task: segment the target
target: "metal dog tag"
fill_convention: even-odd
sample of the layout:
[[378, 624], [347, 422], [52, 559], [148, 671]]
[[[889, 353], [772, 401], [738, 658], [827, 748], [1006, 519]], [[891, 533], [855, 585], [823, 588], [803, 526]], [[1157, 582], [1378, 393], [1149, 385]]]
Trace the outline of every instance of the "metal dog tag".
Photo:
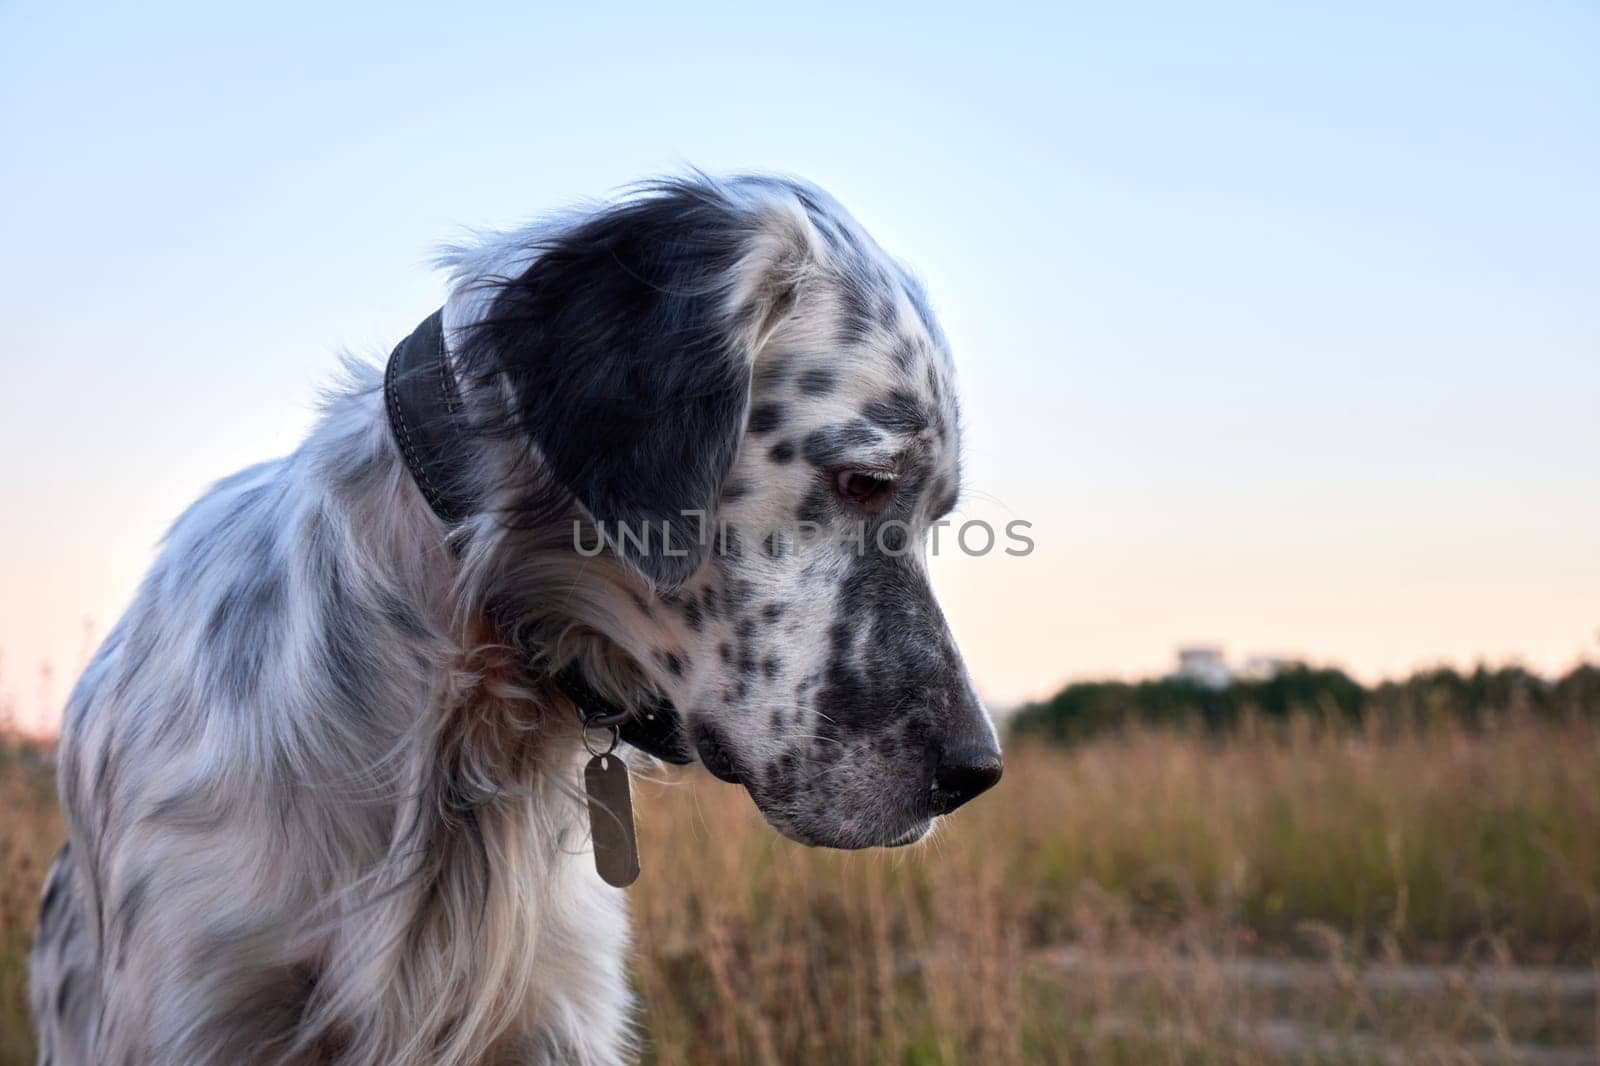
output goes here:
[[622, 759], [613, 752], [593, 756], [586, 765], [584, 774], [595, 863], [600, 877], [609, 884], [618, 887], [627, 887], [636, 880], [640, 873], [628, 770]]

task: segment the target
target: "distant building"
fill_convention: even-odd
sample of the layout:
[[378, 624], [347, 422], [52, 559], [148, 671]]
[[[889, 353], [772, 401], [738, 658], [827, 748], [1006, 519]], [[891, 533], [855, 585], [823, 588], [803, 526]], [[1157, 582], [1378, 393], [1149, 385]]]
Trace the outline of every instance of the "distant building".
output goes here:
[[1259, 681], [1269, 681], [1283, 672], [1287, 665], [1286, 660], [1278, 656], [1257, 654], [1248, 656], [1235, 673], [1240, 680]]
[[1224, 689], [1233, 681], [1233, 675], [1220, 648], [1209, 646], [1191, 646], [1178, 649], [1178, 669], [1172, 676], [1176, 680], [1188, 681], [1211, 689]]
[[1230, 666], [1222, 649], [1214, 646], [1197, 645], [1178, 648], [1178, 668], [1169, 675], [1169, 679], [1189, 682], [1214, 690], [1224, 689], [1236, 681], [1266, 681], [1280, 675], [1288, 663], [1282, 657], [1260, 654], [1248, 656], [1238, 668]]

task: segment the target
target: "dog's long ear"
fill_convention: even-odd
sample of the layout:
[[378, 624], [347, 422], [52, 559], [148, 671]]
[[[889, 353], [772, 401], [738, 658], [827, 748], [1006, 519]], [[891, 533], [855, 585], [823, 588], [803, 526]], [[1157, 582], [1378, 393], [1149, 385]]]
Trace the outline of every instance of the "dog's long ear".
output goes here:
[[[511, 400], [517, 429], [533, 441], [549, 473], [600, 522], [613, 549], [658, 588], [673, 588], [697, 571], [710, 548], [693, 511], [709, 521], [744, 432], [756, 352], [793, 302], [820, 245], [801, 205], [790, 195], [747, 196], [704, 181], [666, 184], [541, 241], [522, 276], [501, 281], [483, 320], [471, 328], [464, 369], [482, 379], [498, 378]], [[672, 524], [671, 555], [662, 549], [663, 522]], [[648, 550], [641, 550], [638, 537], [649, 528]]]

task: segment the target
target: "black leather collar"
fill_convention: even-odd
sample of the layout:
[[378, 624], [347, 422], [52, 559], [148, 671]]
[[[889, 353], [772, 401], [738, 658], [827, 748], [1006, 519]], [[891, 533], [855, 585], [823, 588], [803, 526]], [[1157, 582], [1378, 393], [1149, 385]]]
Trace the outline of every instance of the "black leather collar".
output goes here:
[[[441, 310], [432, 314], [395, 348], [387, 364], [384, 383], [385, 403], [391, 432], [413, 479], [433, 512], [452, 530], [475, 511], [474, 493], [467, 464], [470, 456], [462, 398], [444, 339]], [[683, 765], [694, 758], [677, 712], [668, 701], [653, 701], [635, 713], [602, 697], [574, 664], [551, 676], [556, 687], [573, 703], [587, 726], [616, 726], [625, 742], [658, 758]]]
[[385, 397], [391, 431], [416, 485], [435, 514], [450, 528], [458, 527], [471, 512], [471, 489], [467, 481], [461, 394], [443, 342], [442, 309], [427, 317], [392, 353], [385, 372]]

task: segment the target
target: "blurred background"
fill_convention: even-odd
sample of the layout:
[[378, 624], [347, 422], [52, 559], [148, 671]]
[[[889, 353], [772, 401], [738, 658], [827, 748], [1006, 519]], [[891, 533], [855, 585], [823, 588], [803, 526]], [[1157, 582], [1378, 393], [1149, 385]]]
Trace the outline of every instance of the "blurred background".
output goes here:
[[[824, 186], [925, 279], [963, 376], [966, 518], [1031, 522], [1031, 556], [940, 554], [935, 583], [982, 693], [1015, 724], [1004, 786], [912, 856], [834, 856], [795, 849], [761, 827], [743, 797], [693, 775], [666, 778], [648, 807], [637, 977], [656, 1061], [1595, 1061], [1594, 963], [1600, 938], [1600, 686], [1590, 662], [1600, 647], [1600, 11], [1581, 3], [891, 6], [363, 5], [44, 5], [0, 6], [0, 714], [9, 730], [0, 854], [17, 873], [0, 892], [0, 1063], [29, 1055], [20, 988], [39, 870], [60, 839], [48, 785], [49, 741], [74, 674], [128, 600], [168, 522], [212, 480], [298, 444], [341, 350], [379, 359], [443, 298], [434, 246], [685, 168], [792, 172]], [[649, 859], [696, 853], [725, 877]]]

